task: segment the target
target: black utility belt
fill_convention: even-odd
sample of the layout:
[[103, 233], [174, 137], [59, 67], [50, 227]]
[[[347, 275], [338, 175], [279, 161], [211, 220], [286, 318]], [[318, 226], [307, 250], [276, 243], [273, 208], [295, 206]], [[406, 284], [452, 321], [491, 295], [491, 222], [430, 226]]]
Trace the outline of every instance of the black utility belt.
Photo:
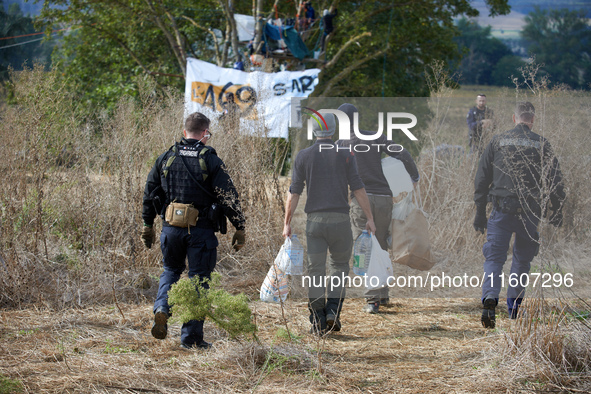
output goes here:
[[503, 213], [514, 214], [520, 214], [524, 212], [523, 206], [518, 198], [514, 197], [502, 197], [492, 196], [490, 194], [488, 199], [494, 204], [492, 205]]
[[[166, 213], [173, 203], [170, 203], [164, 213], [165, 214], [160, 216], [170, 225], [181, 227], [189, 227], [194, 226], [206, 228], [213, 228], [215, 232], [219, 232], [226, 235], [227, 229], [227, 221], [221, 205], [217, 203], [212, 203], [211, 205], [204, 207], [196, 208], [197, 216], [194, 215], [190, 218], [196, 221], [188, 223], [186, 222], [181, 222], [181, 225], [171, 223], [172, 216], [166, 217]], [[178, 212], [179, 217], [184, 216], [185, 212]], [[176, 213], [173, 209], [170, 213]], [[190, 204], [180, 204], [183, 205], [192, 205]]]

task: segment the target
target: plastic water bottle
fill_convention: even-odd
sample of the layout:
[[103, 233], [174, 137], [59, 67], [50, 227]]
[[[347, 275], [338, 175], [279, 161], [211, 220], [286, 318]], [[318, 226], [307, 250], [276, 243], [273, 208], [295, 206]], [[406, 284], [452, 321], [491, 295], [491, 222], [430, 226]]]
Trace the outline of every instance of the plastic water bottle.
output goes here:
[[371, 255], [371, 237], [367, 231], [368, 230], [363, 230], [362, 234], [358, 237], [354, 244], [354, 257], [353, 270], [356, 275], [365, 275], [368, 267]]
[[291, 247], [287, 251], [291, 261], [290, 265], [286, 272], [287, 274], [292, 275], [303, 275], [303, 265], [304, 249], [296, 234], [292, 234], [290, 238], [291, 240]]

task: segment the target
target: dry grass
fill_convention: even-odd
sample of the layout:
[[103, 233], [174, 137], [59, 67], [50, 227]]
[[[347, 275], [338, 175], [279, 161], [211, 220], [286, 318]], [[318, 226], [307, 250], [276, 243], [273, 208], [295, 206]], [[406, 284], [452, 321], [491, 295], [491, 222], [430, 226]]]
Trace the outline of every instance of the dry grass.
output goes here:
[[511, 330], [504, 333], [506, 344], [503, 348], [501, 368], [511, 365], [520, 366], [512, 370], [514, 374], [511, 380], [517, 382], [521, 382], [535, 389], [541, 389], [547, 386], [563, 390], [572, 389], [579, 389], [589, 390], [591, 386], [591, 372], [589, 368], [591, 357], [591, 338], [589, 334], [591, 327], [587, 321], [589, 305], [581, 302], [576, 306], [555, 300], [546, 300], [542, 298], [531, 298], [526, 300], [520, 312], [521, 316], [512, 325]]
[[[71, 393], [142, 392], [170, 393], [181, 392], [319, 392], [379, 391], [412, 393], [427, 392], [479, 392], [481, 369], [488, 367], [483, 363], [482, 350], [502, 341], [502, 337], [481, 328], [477, 320], [478, 304], [472, 299], [399, 299], [381, 315], [368, 316], [360, 311], [361, 301], [347, 301], [343, 314], [343, 331], [328, 336], [322, 340], [308, 334], [307, 313], [304, 303], [289, 303], [287, 308], [295, 341], [289, 343], [282, 334], [281, 311], [277, 305], [254, 303], [262, 343], [240, 343], [230, 341], [206, 322], [206, 339], [214, 342], [214, 349], [208, 352], [179, 350], [178, 344], [179, 326], [173, 325], [166, 340], [158, 341], [150, 337], [149, 307], [130, 304], [121, 305], [127, 320], [123, 320], [114, 307], [95, 307], [57, 312], [27, 309], [3, 312], [1, 320], [1, 373], [21, 380], [29, 392], [40, 393], [67, 392]], [[323, 371], [322, 375], [318, 374], [319, 362]]]
[[[67, 392], [94, 393], [121, 392], [348, 392], [352, 391], [419, 392], [458, 392], [538, 390], [589, 390], [589, 338], [588, 307], [574, 296], [588, 297], [591, 207], [589, 105], [572, 92], [550, 91], [532, 82], [527, 90], [499, 90], [488, 99], [499, 119], [499, 132], [511, 127], [506, 117], [516, 96], [530, 99], [538, 109], [540, 130], [552, 143], [561, 163], [569, 194], [564, 227], [556, 230], [544, 221], [541, 227], [544, 243], [531, 272], [575, 273], [575, 287], [540, 294], [545, 298], [558, 297], [559, 303], [527, 303], [525, 316], [513, 324], [499, 307], [498, 330], [486, 331], [480, 327], [479, 289], [466, 288], [419, 292], [412, 288], [392, 290], [393, 304], [378, 315], [361, 314], [361, 299], [347, 300], [343, 311], [343, 331], [321, 339], [310, 335], [305, 303], [290, 299], [284, 307], [252, 301], [260, 342], [231, 342], [224, 333], [206, 322], [206, 338], [216, 345], [210, 353], [179, 351], [179, 326], [172, 325], [167, 340], [157, 342], [149, 335], [151, 308], [161, 267], [159, 246], [146, 251], [139, 239], [144, 181], [155, 158], [181, 136], [183, 112], [182, 97], [156, 97], [147, 83], [139, 100], [122, 100], [115, 113], [81, 117], [74, 102], [56, 83], [54, 75], [37, 68], [12, 76], [17, 104], [4, 106], [0, 127], [3, 182], [0, 191], [0, 374], [23, 381], [25, 393]], [[425, 148], [418, 163], [421, 174], [420, 192], [428, 218], [436, 264], [430, 275], [482, 275], [482, 237], [473, 231], [473, 181], [477, 162], [472, 156], [440, 156], [432, 150], [443, 143], [465, 146], [467, 131], [465, 116], [479, 90], [454, 92], [439, 88], [429, 103], [436, 117], [423, 133]], [[277, 174], [285, 158], [286, 145], [263, 138], [264, 128], [253, 130], [258, 137], [225, 133], [214, 120], [212, 145], [226, 163], [241, 195], [247, 219], [247, 245], [237, 254], [230, 249], [231, 233], [220, 237], [217, 269], [222, 272], [228, 290], [245, 292], [254, 301], [264, 276], [281, 245], [283, 203], [289, 180]], [[295, 232], [303, 235], [303, 200], [294, 221]], [[426, 275], [403, 266], [395, 266], [394, 275]]]

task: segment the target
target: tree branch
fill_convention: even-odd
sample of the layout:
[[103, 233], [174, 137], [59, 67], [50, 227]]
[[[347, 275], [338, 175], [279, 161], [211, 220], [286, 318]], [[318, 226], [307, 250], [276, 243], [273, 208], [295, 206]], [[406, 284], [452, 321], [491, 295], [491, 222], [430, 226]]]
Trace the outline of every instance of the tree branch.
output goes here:
[[382, 55], [389, 50], [389, 46], [386, 48], [364, 58], [352, 64], [348, 67], [344, 69], [329, 81], [327, 85], [319, 96], [323, 96], [326, 97], [334, 88], [336, 84], [342, 80], [352, 72], [359, 67], [364, 64]]
[[187, 16], [183, 15], [182, 17], [190, 22], [196, 27], [205, 31], [212, 35], [214, 42], [216, 57], [216, 61], [218, 66], [223, 66], [222, 60], [221, 57], [219, 45], [217, 40], [217, 36], [215, 34], [211, 29], [200, 26], [196, 21], [191, 18]]
[[183, 61], [182, 67], [184, 75], [186, 75], [186, 58], [187, 58], [183, 43], [182, 37], [180, 32], [173, 17], [163, 4], [161, 0], [158, 0], [160, 4], [165, 11], [166, 15], [170, 21], [172, 29], [173, 29], [178, 47], [179, 53]]
[[278, 4], [279, 0], [275, 0], [271, 10], [269, 13], [268, 17], [266, 18], [267, 22], [271, 20], [275, 11], [275, 9]]
[[186, 58], [181, 55], [180, 50], [176, 43], [174, 38], [170, 32], [166, 28], [160, 17], [158, 12], [156, 12], [155, 8], [150, 0], [144, 0], [148, 6], [152, 13], [152, 16], [154, 21], [162, 31], [166, 38], [169, 43], [169, 45], [179, 64], [179, 66], [185, 76], [186, 76]]
[[358, 40], [362, 38], [367, 36], [371, 36], [371, 32], [365, 32], [351, 39], [341, 47], [341, 48], [337, 53], [337, 54], [322, 68], [327, 69], [335, 65], [341, 56], [343, 55], [347, 48]]
[[222, 50], [222, 65], [225, 65], [227, 61], [229, 48], [230, 46], [230, 41], [229, 43], [230, 38], [231, 28], [228, 20], [226, 20], [226, 27], [225, 31], [224, 42]]
[[255, 26], [255, 36], [253, 41], [253, 45], [254, 53], [259, 53], [262, 47], [263, 37], [263, 25], [259, 19], [262, 19], [263, 7], [263, 0], [256, 0], [256, 6], [254, 10]]
[[224, 10], [230, 29], [229, 33], [229, 37], [234, 54], [235, 63], [241, 60], [241, 55], [239, 51], [238, 44], [238, 38], [236, 22], [234, 18], [234, 11], [227, 2], [227, 0], [218, 0]]

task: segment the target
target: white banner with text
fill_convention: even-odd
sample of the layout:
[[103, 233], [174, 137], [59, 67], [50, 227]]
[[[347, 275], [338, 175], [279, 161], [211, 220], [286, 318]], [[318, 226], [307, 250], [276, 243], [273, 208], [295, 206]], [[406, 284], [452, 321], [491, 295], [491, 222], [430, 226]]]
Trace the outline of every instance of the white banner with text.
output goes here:
[[259, 71], [247, 72], [234, 69], [223, 68], [207, 62], [189, 58], [187, 62], [187, 70], [185, 96], [185, 102], [186, 114], [199, 111], [215, 118], [228, 109], [228, 93], [232, 93], [240, 115], [241, 122], [247, 122], [263, 120], [265, 128], [263, 135], [269, 137], [278, 137], [287, 138], [290, 116], [291, 98], [307, 98], [318, 83], [319, 69], [312, 69], [301, 71], [285, 71], [274, 73], [267, 73]]

